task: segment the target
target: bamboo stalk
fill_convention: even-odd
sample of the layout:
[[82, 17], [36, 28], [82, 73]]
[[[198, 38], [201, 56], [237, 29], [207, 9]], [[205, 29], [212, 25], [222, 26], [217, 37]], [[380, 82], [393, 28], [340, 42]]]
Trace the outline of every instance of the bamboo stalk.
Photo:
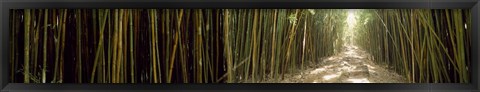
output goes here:
[[76, 20], [76, 25], [77, 29], [76, 27], [77, 34], [76, 32], [77, 41], [77, 45], [76, 43], [77, 47], [76, 49], [77, 51], [76, 56], [77, 60], [78, 60], [76, 64], [77, 70], [78, 75], [77, 76], [78, 80], [77, 81], [78, 83], [82, 83], [82, 54], [81, 49], [82, 51], [81, 47], [82, 49], [81, 38], [82, 29], [81, 22], [81, 13], [82, 13], [80, 9], [77, 9], [76, 12], [76, 16], [75, 14]]
[[182, 10], [181, 8], [180, 13], [177, 19], [178, 19], [177, 26], [177, 31], [179, 32], [176, 32], [175, 37], [175, 42], [171, 58], [170, 59], [170, 67], [168, 77], [167, 83], [171, 83], [171, 78], [173, 70], [174, 59], [176, 54], [175, 53], [177, 48], [178, 40], [179, 33], [181, 29], [180, 28], [181, 23], [183, 16], [183, 8]]
[[[104, 33], [106, 20], [107, 19], [106, 17], [108, 16], [103, 16], [103, 18], [101, 18], [100, 27], [100, 36], [99, 41], [96, 52], [96, 57], [95, 57], [93, 69], [90, 82], [93, 83], [94, 81], [94, 79], [97, 63], [101, 62], [99, 60], [101, 56], [99, 55], [102, 53], [103, 53], [104, 34], [102, 33]], [[108, 15], [109, 13], [109, 11], [106, 11], [104, 15]], [[100, 12], [98, 13], [102, 13], [104, 12]]]
[[31, 12], [30, 14], [31, 10], [29, 9], [25, 9], [24, 12], [25, 12], [24, 17], [25, 15], [25, 34], [24, 38], [25, 40], [24, 44], [25, 42], [24, 50], [25, 54], [24, 59], [24, 83], [30, 83], [30, 79], [29, 64], [30, 66], [29, 61], [29, 53], [30, 49], [29, 48], [30, 44], [29, 39], [30, 28], [30, 24]]
[[135, 65], [134, 61], [135, 63], [134, 55], [135, 55], [133, 51], [134, 49], [134, 42], [133, 37], [134, 39], [133, 33], [134, 35], [133, 30], [133, 22], [132, 9], [129, 9], [129, 17], [130, 33], [130, 54], [131, 64], [130, 62], [131, 67], [130, 65], [131, 71], [131, 83], [135, 83]]
[[66, 9], [64, 9], [63, 14], [62, 25], [61, 29], [62, 27], [62, 33], [61, 31], [62, 35], [61, 39], [62, 46], [61, 53], [60, 53], [61, 55], [60, 62], [61, 60], [60, 65], [60, 83], [63, 83], [63, 79], [64, 65], [64, 58], [65, 44], [66, 24], [67, 12], [69, 11]]
[[47, 63], [47, 34], [48, 36], [47, 32], [48, 16], [48, 9], [46, 9], [44, 15], [45, 13], [44, 20], [44, 34], [43, 39], [44, 37], [43, 42], [43, 65], [42, 69], [43, 67], [42, 72], [42, 83], [46, 83], [46, 73], [47, 69], [46, 71]]
[[122, 42], [123, 36], [123, 24], [122, 26], [123, 22], [123, 16], [124, 10], [123, 9], [119, 9], [120, 13], [119, 11], [120, 16], [119, 14], [119, 19], [117, 35], [118, 38], [116, 39], [120, 40], [118, 42], [118, 53], [119, 51], [117, 58], [119, 59], [116, 59], [117, 65], [116, 64], [117, 68], [116, 75], [114, 76], [118, 76], [116, 78], [116, 82], [118, 83], [122, 83], [121, 78], [122, 78], [121, 74], [123, 69], [122, 68], [124, 67], [121, 67], [123, 63], [122, 64], [123, 58], [123, 40]]
[[253, 10], [255, 11], [254, 14], [253, 27], [252, 32], [253, 30], [253, 56], [252, 61], [253, 59], [252, 64], [252, 73], [251, 77], [252, 75], [251, 79], [253, 79], [250, 81], [255, 82], [256, 65], [255, 64], [257, 60], [258, 62], [257, 57], [257, 37], [256, 39], [257, 35], [257, 28], [258, 24], [257, 26], [258, 16], [258, 9]]
[[119, 10], [117, 9], [115, 9], [114, 20], [114, 24], [115, 22], [113, 29], [114, 27], [113, 38], [113, 45], [112, 43], [113, 48], [112, 65], [112, 70], [111, 74], [112, 78], [112, 83], [118, 83], [117, 81], [117, 77], [118, 77], [116, 73], [117, 73], [118, 70], [117, 65], [118, 65], [117, 58], [118, 60], [117, 56], [118, 52], [117, 53], [118, 45], [118, 35], [119, 37], [118, 30], [119, 32], [118, 25], [119, 27], [118, 22], [118, 18]]
[[[112, 82], [112, 78], [113, 76], [111, 72], [112, 71], [113, 71], [111, 64], [113, 60], [112, 59], [112, 48], [115, 46], [112, 46], [113, 42], [112, 41], [112, 36], [110, 36], [114, 33], [111, 32], [112, 27], [110, 26], [112, 25], [111, 20], [112, 22], [111, 17], [111, 15], [109, 14], [105, 16], [109, 16], [107, 17], [108, 23], [108, 39], [109, 39], [107, 43], [108, 44], [107, 59], [107, 83], [111, 83]], [[113, 11], [114, 13], [114, 15], [116, 15], [115, 12], [117, 11]], [[107, 11], [110, 11], [110, 9], [107, 9]]]
[[226, 47], [227, 57], [227, 63], [228, 71], [227, 69], [228, 77], [228, 83], [232, 83], [234, 78], [232, 75], [233, 75], [232, 66], [232, 62], [233, 64], [232, 60], [231, 51], [230, 45], [228, 41], [230, 39], [229, 36], [229, 22], [228, 24], [229, 18], [229, 10], [227, 9], [225, 10], [224, 11], [225, 15], [224, 17], [224, 21], [225, 27], [224, 25], [225, 34], [224, 32], [225, 39], [228, 39], [226, 40], [225, 41], [225, 45], [227, 48]]
[[[35, 76], [39, 76], [38, 71], [37, 73], [38, 61], [38, 50], [39, 46], [38, 48], [39, 40], [38, 42], [39, 38], [40, 30], [39, 31], [40, 26], [40, 22], [42, 10], [39, 10], [38, 17], [34, 17], [34, 22], [37, 22], [33, 25], [35, 29], [34, 31], [33, 29], [33, 38], [34, 38], [32, 51], [33, 57], [33, 63], [34, 61], [33, 67], [33, 71], [32, 75]], [[33, 12], [32, 16], [36, 16], [36, 14], [35, 9], [31, 12]], [[35, 81], [35, 83], [38, 83], [38, 81]]]
[[155, 53], [155, 44], [153, 44], [154, 42], [154, 32], [155, 28], [154, 27], [154, 22], [155, 24], [153, 13], [154, 15], [154, 10], [151, 10], [149, 11], [150, 15], [151, 30], [152, 34], [152, 41], [151, 45], [152, 43], [152, 48], [154, 48], [153, 52], [152, 53], [152, 57], [153, 61], [152, 59], [153, 65], [153, 74], [154, 78], [153, 76], [154, 83], [158, 83], [157, 70], [156, 66], [157, 64], [156, 65], [157, 62], [155, 58], [153, 57], [156, 56]]
[[[154, 58], [158, 59], [157, 60], [158, 71], [159, 77], [158, 75], [159, 81], [159, 83], [162, 83], [162, 71], [160, 58], [160, 54], [159, 54], [160, 52], [158, 42], [158, 17], [157, 15], [158, 13], [156, 9], [153, 9], [154, 13], [153, 11], [153, 19], [155, 20], [154, 22], [154, 26], [151, 26], [155, 29], [153, 31], [154, 35], [155, 36], [153, 36], [155, 40], [153, 41], [155, 42], [151, 44], [154, 44], [155, 52], [154, 50], [155, 55], [154, 53]], [[166, 76], [168, 76], [167, 71], [168, 64], [165, 64], [165, 68], [164, 72]], [[164, 60], [167, 61], [169, 59]], [[168, 62], [164, 62], [166, 63]]]
[[[293, 38], [295, 35], [296, 34], [294, 30], [295, 30], [296, 26], [297, 26], [296, 21], [292, 23], [291, 31], [290, 32], [289, 41], [287, 49], [287, 53], [286, 62], [287, 63], [292, 60], [290, 60], [291, 52], [291, 45], [294, 38]], [[298, 16], [299, 10], [300, 9], [296, 9], [295, 12], [295, 17]]]

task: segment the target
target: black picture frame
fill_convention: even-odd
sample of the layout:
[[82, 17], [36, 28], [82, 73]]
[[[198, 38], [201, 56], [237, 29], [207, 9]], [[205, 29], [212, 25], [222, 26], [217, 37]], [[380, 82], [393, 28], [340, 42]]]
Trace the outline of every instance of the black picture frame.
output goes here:
[[295, 83], [289, 84], [275, 84], [265, 83], [255, 84], [251, 83], [233, 84], [67, 84], [36, 84], [8, 83], [8, 71], [9, 67], [8, 62], [9, 58], [10, 39], [8, 22], [10, 9], [41, 8], [85, 8], [83, 9], [96, 8], [266, 8], [268, 9], [273, 8], [280, 9], [289, 8], [340, 9], [414, 9], [459, 9], [471, 9], [472, 13], [472, 23], [473, 27], [471, 39], [480, 39], [479, 20], [480, 5], [479, 0], [1, 0], [0, 7], [1, 12], [0, 16], [1, 22], [0, 27], [2, 30], [0, 41], [1, 62], [0, 65], [0, 86], [1, 92], [31, 92], [74, 91], [82, 92], [103, 91], [115, 90], [116, 91], [166, 91], [175, 91], [179, 92], [188, 91], [209, 91], [207, 92], [217, 91], [221, 92], [228, 91], [264, 91], [281, 92], [279, 91], [317, 92], [323, 90], [344, 92], [353, 91], [357, 92], [366, 91], [412, 92], [421, 91], [451, 91], [480, 92], [478, 83], [480, 79], [478, 76], [480, 68], [477, 61], [480, 61], [479, 52], [479, 48], [480, 40], [472, 40], [471, 57], [472, 66], [471, 83], [467, 83], [463, 84], [459, 83], [384, 83], [362, 84], [344, 84], [340, 83], [314, 84], [300, 84]]

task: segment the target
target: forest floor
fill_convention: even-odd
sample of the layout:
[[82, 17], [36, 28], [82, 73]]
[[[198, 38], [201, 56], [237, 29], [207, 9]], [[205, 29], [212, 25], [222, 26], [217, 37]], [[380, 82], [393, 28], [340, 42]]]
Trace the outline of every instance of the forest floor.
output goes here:
[[289, 74], [285, 74], [285, 78], [281, 80], [266, 80], [261, 83], [407, 83], [406, 78], [398, 74], [390, 69], [384, 65], [378, 65], [371, 60], [371, 55], [363, 50], [353, 45], [345, 45], [343, 50], [339, 54], [321, 59], [321, 62], [313, 63], [308, 66], [303, 70]]

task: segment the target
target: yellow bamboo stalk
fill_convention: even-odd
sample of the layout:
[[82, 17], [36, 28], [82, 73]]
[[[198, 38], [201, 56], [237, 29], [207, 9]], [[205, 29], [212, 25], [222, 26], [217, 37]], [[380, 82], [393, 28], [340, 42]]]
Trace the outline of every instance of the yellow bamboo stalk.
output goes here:
[[118, 40], [120, 40], [118, 44], [118, 52], [120, 53], [116, 55], [118, 55], [117, 58], [118, 58], [116, 62], [117, 62], [117, 66], [116, 81], [117, 83], [121, 83], [121, 73], [123, 57], [123, 40], [122, 42], [123, 34], [122, 36], [123, 30], [123, 21], [124, 9], [120, 9], [119, 12], [120, 10], [119, 15], [120, 13], [119, 22], [119, 28], [117, 32], [119, 33], [117, 33], [118, 37]]
[[157, 67], [156, 69], [157, 62], [155, 58], [152, 58], [156, 56], [155, 54], [157, 53], [154, 52], [155, 50], [154, 46], [155, 47], [154, 41], [155, 41], [154, 37], [154, 33], [153, 35], [155, 28], [154, 21], [155, 23], [154, 16], [154, 11], [153, 9], [149, 11], [151, 12], [149, 13], [151, 18], [150, 19], [151, 26], [152, 38], [152, 48], [154, 48], [153, 52], [152, 53], [152, 57], [151, 55], [153, 64], [152, 67], [153, 65], [153, 74], [154, 78], [153, 76], [154, 83], [155, 83], [159, 82], [156, 80], [158, 80], [157, 75]]
[[175, 42], [172, 54], [171, 53], [170, 64], [170, 69], [169, 71], [167, 83], [171, 83], [171, 78], [173, 70], [173, 67], [175, 55], [177, 47], [178, 42], [178, 38], [180, 31], [181, 22], [183, 17], [183, 9], [180, 9], [180, 13], [178, 17], [176, 18], [178, 19], [177, 26], [177, 31], [175, 35]]
[[271, 67], [270, 65], [271, 69], [270, 75], [273, 79], [274, 75], [272, 74], [274, 74], [275, 70], [274, 66], [275, 64], [275, 57], [274, 59], [275, 55], [275, 45], [276, 45], [275, 41], [276, 43], [275, 38], [276, 31], [277, 29], [276, 30], [277, 22], [277, 11], [279, 10], [275, 9], [274, 11], [274, 15], [273, 15], [274, 17], [273, 28], [272, 32], [273, 30], [272, 35], [273, 35], [272, 38], [272, 44], [271, 51], [272, 49], [271, 56]]
[[252, 76], [251, 74], [252, 78], [251, 78], [252, 80], [250, 81], [255, 82], [256, 68], [256, 64], [255, 66], [257, 59], [257, 39], [256, 41], [257, 37], [257, 30], [258, 15], [259, 17], [258, 13], [259, 13], [258, 9], [255, 9], [254, 12], [254, 19], [252, 32], [253, 34], [253, 40], [252, 38], [253, 42], [252, 40], [253, 44], [253, 48], [252, 61]]

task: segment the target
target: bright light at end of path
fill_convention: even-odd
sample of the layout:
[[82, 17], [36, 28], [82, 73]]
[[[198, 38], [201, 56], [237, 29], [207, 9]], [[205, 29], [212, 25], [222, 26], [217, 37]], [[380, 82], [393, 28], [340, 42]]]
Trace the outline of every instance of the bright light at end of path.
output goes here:
[[348, 10], [347, 22], [348, 26], [348, 30], [353, 30], [353, 29], [355, 26], [357, 22], [356, 17], [357, 17], [356, 14], [356, 10], [355, 9], [352, 9]]
[[347, 10], [347, 17], [345, 21], [346, 22], [345, 31], [343, 32], [344, 36], [342, 39], [346, 42], [345, 44], [351, 43], [352, 39], [352, 37], [355, 37], [355, 28], [357, 25], [357, 11], [359, 10], [354, 9], [351, 9]]

